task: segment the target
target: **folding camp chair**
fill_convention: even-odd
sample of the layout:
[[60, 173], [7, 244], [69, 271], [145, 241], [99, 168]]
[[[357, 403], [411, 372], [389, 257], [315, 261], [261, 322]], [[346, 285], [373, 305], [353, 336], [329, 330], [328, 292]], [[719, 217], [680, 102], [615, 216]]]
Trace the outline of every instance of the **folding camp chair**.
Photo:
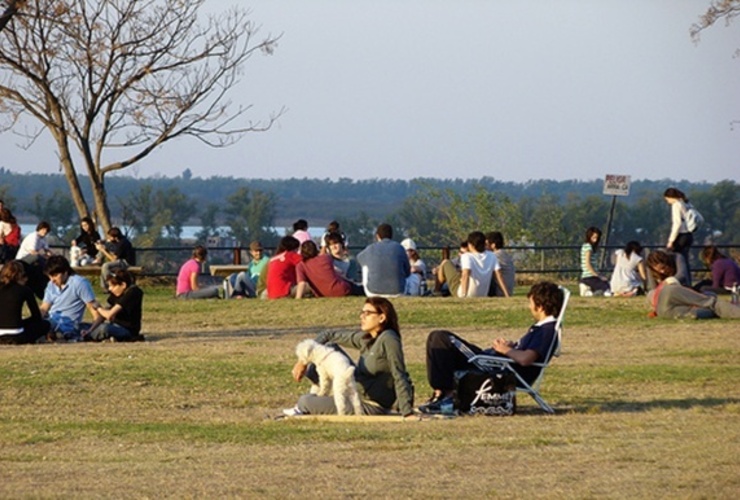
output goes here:
[[539, 388], [543, 379], [545, 370], [548, 366], [552, 358], [560, 355], [562, 331], [562, 324], [570, 295], [570, 291], [563, 287], [559, 287], [563, 292], [563, 304], [556, 320], [554, 337], [543, 362], [530, 365], [540, 368], [539, 374], [532, 384], [527, 383], [513, 367], [515, 363], [511, 358], [487, 354], [476, 354], [456, 337], [451, 336], [451, 342], [467, 357], [469, 362], [485, 373], [496, 370], [508, 370], [514, 373], [517, 380], [517, 392], [525, 392], [530, 395], [545, 412], [553, 414], [555, 410], [539, 395]]

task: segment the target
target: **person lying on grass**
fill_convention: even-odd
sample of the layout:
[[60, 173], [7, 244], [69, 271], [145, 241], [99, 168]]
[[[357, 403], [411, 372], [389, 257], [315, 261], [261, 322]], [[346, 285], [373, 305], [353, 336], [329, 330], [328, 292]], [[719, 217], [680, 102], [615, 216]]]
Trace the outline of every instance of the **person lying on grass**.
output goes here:
[[718, 317], [723, 318], [740, 318], [740, 307], [720, 298], [713, 294], [703, 294], [682, 285], [675, 277], [677, 268], [674, 255], [661, 251], [656, 251], [649, 254], [647, 264], [653, 277], [658, 284], [656, 288], [648, 293], [647, 297], [652, 309], [650, 317], [656, 316], [676, 319], [685, 318], [705, 319]]
[[[413, 415], [413, 385], [405, 364], [398, 320], [394, 305], [388, 300], [381, 297], [368, 297], [360, 313], [360, 330], [328, 330], [319, 334], [315, 339], [319, 344], [334, 344], [341, 347], [351, 347], [360, 350], [360, 356], [355, 368], [355, 377], [362, 402], [363, 411], [367, 415], [383, 415], [398, 410], [403, 417]], [[337, 408], [333, 397], [305, 394], [299, 398], [296, 407], [283, 411], [288, 416], [307, 414], [337, 414]], [[319, 384], [314, 365], [305, 365], [299, 361], [293, 366], [292, 373], [294, 380], [299, 381], [306, 377], [314, 383]]]
[[513, 367], [527, 383], [531, 384], [538, 376], [541, 369], [531, 364], [547, 361], [545, 356], [555, 351], [551, 347], [555, 337], [556, 317], [561, 310], [564, 298], [563, 292], [556, 284], [549, 282], [541, 282], [532, 286], [527, 296], [529, 300], [529, 309], [536, 322], [519, 341], [515, 342], [501, 338], [495, 338], [490, 349], [483, 349], [446, 330], [432, 331], [427, 338], [426, 349], [426, 361], [428, 381], [434, 392], [431, 398], [417, 409], [423, 414], [436, 414], [448, 412], [453, 408], [455, 387], [454, 372], [460, 370], [472, 369], [468, 359], [453, 343], [452, 336], [471, 349], [476, 354], [487, 353], [511, 358], [515, 363]]

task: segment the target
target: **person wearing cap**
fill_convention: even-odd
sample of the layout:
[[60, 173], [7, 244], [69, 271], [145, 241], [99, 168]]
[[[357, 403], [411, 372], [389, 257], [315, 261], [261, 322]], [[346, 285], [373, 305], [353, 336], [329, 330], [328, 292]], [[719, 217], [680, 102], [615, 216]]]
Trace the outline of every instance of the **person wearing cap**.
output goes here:
[[237, 273], [233, 273], [224, 280], [224, 298], [232, 298], [257, 297], [257, 286], [260, 275], [269, 261], [269, 257], [264, 254], [264, 250], [260, 241], [252, 241], [249, 246], [250, 260], [248, 266], [248, 270]]
[[405, 249], [410, 265], [410, 274], [406, 279], [406, 284], [404, 294], [414, 296], [423, 295], [422, 291], [427, 287], [422, 287], [422, 282], [426, 280], [426, 266], [424, 262], [419, 256], [415, 242], [410, 238], [406, 238], [401, 242], [401, 246]]

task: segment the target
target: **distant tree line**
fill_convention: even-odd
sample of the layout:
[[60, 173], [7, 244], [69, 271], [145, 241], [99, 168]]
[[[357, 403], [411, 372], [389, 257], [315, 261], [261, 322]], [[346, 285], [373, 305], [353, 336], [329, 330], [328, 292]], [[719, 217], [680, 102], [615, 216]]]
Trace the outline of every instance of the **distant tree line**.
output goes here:
[[[136, 179], [131, 177], [111, 177], [107, 184], [115, 220], [133, 234], [139, 247], [181, 244], [182, 229], [186, 224], [202, 227], [197, 236], [202, 241], [211, 236], [230, 236], [241, 242], [259, 239], [266, 245], [274, 245], [279, 237], [274, 227], [289, 227], [293, 220], [304, 217], [313, 226], [323, 226], [331, 220], [338, 220], [353, 246], [362, 246], [372, 241], [374, 228], [382, 221], [392, 222], [399, 237], [410, 236], [423, 246], [455, 246], [470, 230], [501, 231], [510, 243], [520, 245], [564, 245], [580, 243], [585, 229], [592, 225], [605, 229], [611, 198], [602, 194], [603, 181], [563, 181], [541, 180], [518, 183], [499, 181], [489, 177], [476, 180], [413, 179], [409, 181], [385, 179], [359, 180], [300, 179], [272, 180], [224, 177], [194, 178], [187, 169], [181, 177]], [[669, 227], [669, 210], [661, 195], [666, 187], [675, 186], [685, 192], [705, 217], [706, 223], [694, 237], [697, 242], [740, 244], [740, 187], [735, 181], [726, 180], [715, 184], [665, 180], [654, 181], [642, 180], [632, 182], [630, 197], [619, 197], [608, 242], [618, 245], [634, 239], [649, 245], [665, 244]], [[77, 221], [64, 176], [58, 174], [19, 174], [0, 167], [0, 196], [21, 220], [34, 221], [44, 219], [52, 223], [61, 238], [76, 231]], [[82, 188], [87, 190], [86, 177], [81, 177]]]

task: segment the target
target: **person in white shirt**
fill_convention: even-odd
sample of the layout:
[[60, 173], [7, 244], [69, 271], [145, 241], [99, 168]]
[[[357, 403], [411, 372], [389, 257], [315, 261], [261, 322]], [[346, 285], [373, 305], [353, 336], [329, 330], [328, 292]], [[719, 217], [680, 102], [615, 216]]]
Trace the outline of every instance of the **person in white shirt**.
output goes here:
[[485, 235], [479, 231], [473, 231], [468, 236], [468, 251], [460, 256], [460, 270], [458, 270], [452, 262], [448, 260], [443, 261], [438, 268], [436, 278], [438, 282], [437, 288], [441, 285], [446, 283], [451, 295], [461, 298], [470, 297], [484, 297], [488, 296], [491, 281], [494, 276], [507, 298], [509, 295], [502, 278], [500, 266], [496, 257], [491, 251], [487, 249]]
[[25, 237], [22, 241], [16, 256], [16, 260], [23, 260], [30, 264], [40, 259], [44, 259], [50, 256], [51, 253], [46, 237], [50, 229], [50, 224], [45, 221], [41, 221], [37, 226], [36, 231]]
[[664, 198], [671, 208], [671, 227], [666, 245], [666, 249], [682, 255], [687, 267], [688, 282], [686, 286], [691, 286], [691, 273], [689, 252], [693, 242], [693, 234], [688, 229], [685, 218], [689, 201], [685, 194], [677, 188], [672, 187], [665, 190], [664, 194]]
[[614, 262], [615, 266], [610, 283], [610, 289], [615, 296], [629, 296], [640, 295], [644, 293], [644, 284], [647, 279], [646, 271], [644, 261], [642, 255], [642, 247], [638, 241], [631, 241], [626, 244], [624, 249], [617, 250], [614, 255]]

